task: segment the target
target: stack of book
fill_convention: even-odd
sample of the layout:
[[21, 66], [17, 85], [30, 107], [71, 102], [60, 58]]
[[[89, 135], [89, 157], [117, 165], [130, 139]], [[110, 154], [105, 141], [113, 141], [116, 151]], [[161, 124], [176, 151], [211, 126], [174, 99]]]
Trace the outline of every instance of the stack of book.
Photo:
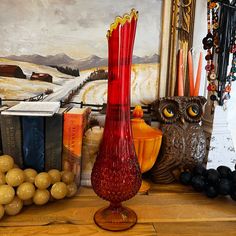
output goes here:
[[35, 169], [39, 172], [43, 171], [47, 171], [51, 169], [65, 170], [69, 170], [74, 172], [76, 176], [76, 181], [79, 186], [80, 181], [82, 137], [87, 122], [88, 116], [90, 110], [87, 108], [60, 108], [60, 104], [56, 102], [22, 102], [11, 108], [2, 110], [0, 117], [1, 144], [2, 152], [3, 154], [7, 154], [13, 157], [17, 165], [22, 168], [31, 168]]

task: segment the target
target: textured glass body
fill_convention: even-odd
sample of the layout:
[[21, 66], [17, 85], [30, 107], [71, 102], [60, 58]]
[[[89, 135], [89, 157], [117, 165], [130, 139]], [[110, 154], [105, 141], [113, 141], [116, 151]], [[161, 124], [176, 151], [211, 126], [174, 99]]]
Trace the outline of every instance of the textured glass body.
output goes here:
[[106, 119], [103, 138], [97, 158], [93, 168], [91, 179], [93, 188], [97, 195], [106, 200], [111, 202], [111, 206], [114, 207], [119, 206], [121, 202], [132, 198], [139, 190], [141, 183], [141, 174], [133, 143], [131, 130], [130, 117], [130, 84], [132, 56], [137, 20], [137, 16], [131, 12], [131, 14], [118, 19], [111, 26], [111, 30], [107, 33], [109, 57], [108, 64], [108, 72], [109, 76], [108, 83], [108, 95]]

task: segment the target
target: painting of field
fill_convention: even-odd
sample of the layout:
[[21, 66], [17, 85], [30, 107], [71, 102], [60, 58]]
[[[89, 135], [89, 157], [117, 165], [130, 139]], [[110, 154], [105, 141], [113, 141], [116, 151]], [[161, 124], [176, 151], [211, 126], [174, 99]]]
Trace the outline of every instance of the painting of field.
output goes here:
[[[25, 99], [43, 93], [47, 90], [52, 90], [54, 94], [49, 96], [48, 100], [62, 100], [73, 91], [78, 90], [73, 100], [99, 104], [106, 101], [106, 80], [86, 82], [91, 73], [95, 70], [103, 68], [107, 71], [108, 58], [106, 33], [116, 16], [129, 12], [133, 7], [139, 11], [139, 16], [134, 49], [132, 76], [132, 104], [147, 104], [153, 101], [157, 96], [156, 92], [159, 72], [161, 37], [162, 17], [162, 0], [149, 0], [145, 2], [141, 0], [118, 1], [103, 0], [99, 1], [95, 0], [86, 1], [80, 0], [55, 0], [51, 1], [45, 0], [28, 1], [22, 0], [0, 0], [0, 31], [5, 33], [1, 35], [0, 58], [0, 65], [9, 65], [18, 66], [24, 73], [26, 79], [18, 79], [9, 73], [6, 77], [2, 75], [0, 66], [0, 80], [1, 86], [0, 97], [4, 99]], [[52, 77], [52, 83], [41, 81], [32, 80], [32, 73], [43, 74]], [[96, 14], [93, 13], [96, 8]]]
[[[0, 97], [4, 100], [11, 99], [22, 100], [39, 95], [43, 93], [47, 90], [51, 90], [55, 93], [62, 89], [64, 85], [75, 79], [75, 77], [63, 74], [55, 69], [50, 67], [26, 62], [15, 61], [3, 58], [0, 58], [0, 65], [16, 65], [20, 67], [25, 75], [26, 75], [26, 79], [22, 79], [13, 77], [8, 77], [0, 76]], [[53, 82], [51, 83], [40, 81], [35, 80], [35, 81], [29, 79], [33, 72], [38, 73], [49, 73], [53, 78]]]
[[[150, 104], [153, 100], [154, 101], [157, 95], [157, 82], [156, 78], [158, 71], [158, 64], [148, 63], [150, 64], [137, 64], [132, 66], [131, 75], [131, 104], [134, 106], [139, 104], [144, 105]], [[91, 104], [101, 104], [106, 103], [107, 99], [107, 80], [95, 80], [97, 81], [88, 82], [73, 99], [74, 102], [80, 101]], [[93, 72], [93, 69], [84, 71], [89, 74]], [[105, 66], [101, 69], [107, 69]]]
[[[0, 58], [0, 64], [19, 65], [26, 76], [26, 79], [22, 79], [11, 77], [0, 77], [0, 82], [1, 86], [0, 91], [0, 97], [3, 99], [26, 99], [43, 93], [48, 89], [52, 89], [54, 94], [50, 100], [59, 100], [63, 98], [57, 94], [62, 94], [67, 89], [69, 93], [68, 87], [73, 90], [81, 86], [77, 93], [73, 98], [72, 101], [77, 102], [82, 102], [91, 104], [101, 104], [106, 103], [107, 95], [107, 79], [103, 78], [89, 82], [86, 82], [91, 73], [99, 69], [107, 71], [107, 67], [102, 66], [95, 68], [83, 70], [80, 72], [80, 76], [76, 77], [64, 74], [51, 67], [25, 62], [16, 61]], [[143, 105], [151, 103], [157, 97], [157, 81], [156, 79], [159, 65], [155, 63], [149, 63], [145, 64], [135, 64], [132, 66], [131, 77], [131, 101], [132, 105], [140, 104]], [[39, 81], [34, 81], [28, 80], [32, 73], [34, 72], [48, 73], [52, 75], [53, 79], [52, 83], [50, 83]]]

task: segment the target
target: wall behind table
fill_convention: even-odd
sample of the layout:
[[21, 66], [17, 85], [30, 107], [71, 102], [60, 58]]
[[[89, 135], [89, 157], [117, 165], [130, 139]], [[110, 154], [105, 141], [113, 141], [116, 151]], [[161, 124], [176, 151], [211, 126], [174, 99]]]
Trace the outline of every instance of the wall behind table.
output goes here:
[[229, 129], [231, 130], [232, 140], [233, 138], [234, 147], [236, 147], [236, 80], [232, 85], [231, 99], [229, 100], [227, 105], [228, 111], [228, 117]]

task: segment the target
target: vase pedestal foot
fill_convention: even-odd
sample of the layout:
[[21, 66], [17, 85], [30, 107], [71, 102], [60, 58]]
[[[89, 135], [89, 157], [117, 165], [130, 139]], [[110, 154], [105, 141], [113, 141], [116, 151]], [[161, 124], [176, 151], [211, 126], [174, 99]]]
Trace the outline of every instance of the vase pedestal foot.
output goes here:
[[150, 185], [147, 181], [143, 180], [142, 179], [142, 183], [140, 188], [138, 194], [146, 194], [150, 188]]
[[114, 231], [123, 231], [129, 229], [134, 226], [137, 222], [137, 217], [136, 213], [132, 210], [126, 207], [121, 206], [117, 207], [111, 206], [102, 208], [97, 211], [94, 216], [94, 220], [97, 225], [101, 228], [105, 230]]

